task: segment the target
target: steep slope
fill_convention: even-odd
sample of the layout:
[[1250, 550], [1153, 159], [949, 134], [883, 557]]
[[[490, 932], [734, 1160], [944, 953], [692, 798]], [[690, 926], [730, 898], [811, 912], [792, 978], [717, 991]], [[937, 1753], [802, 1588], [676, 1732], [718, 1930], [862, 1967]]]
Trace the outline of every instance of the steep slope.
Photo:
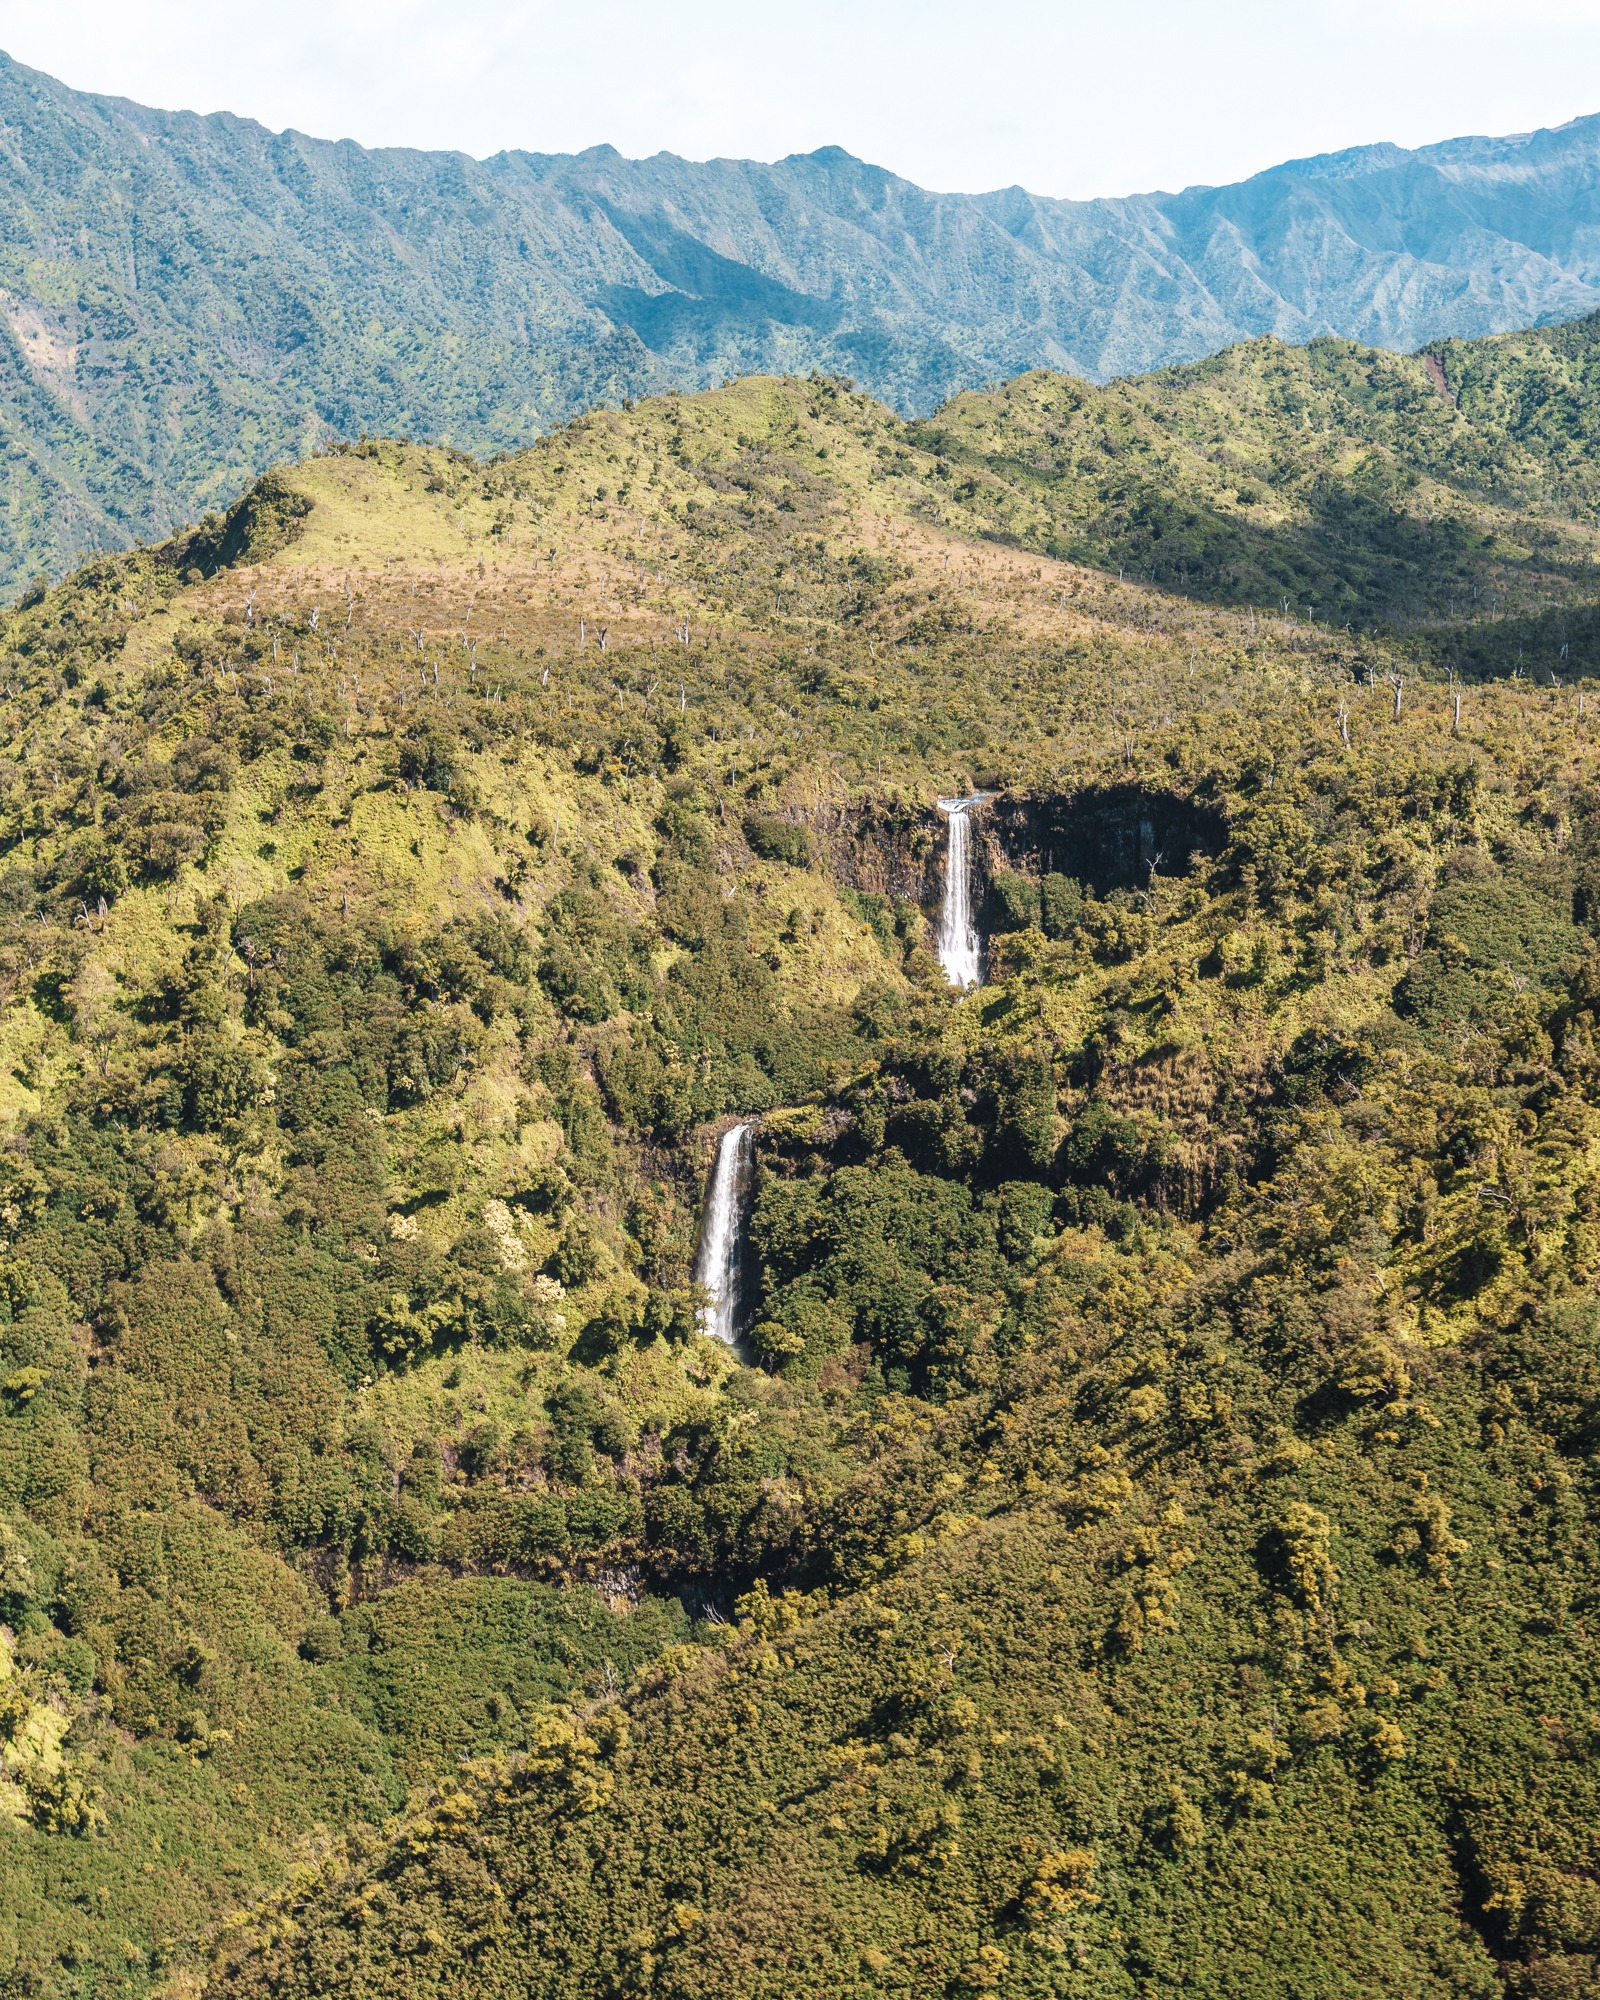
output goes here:
[[[154, 1989], [281, 1994], [1164, 1990], [1564, 1994], [1591, 1977], [1592, 1456], [1596, 682], [1571, 658], [1559, 688], [1511, 678], [1519, 623], [1495, 626], [1487, 680], [1451, 691], [1425, 658], [1454, 628], [1391, 637], [1250, 615], [981, 538], [919, 434], [835, 382], [759, 379], [592, 416], [501, 463], [377, 441], [280, 469], [210, 528], [96, 564], [7, 618], [0, 655], [0, 1615], [14, 1636], [0, 1717], [0, 1967], [16, 1987], [84, 1999]], [[712, 1151], [732, 1121], [756, 1126], [748, 1347], [737, 1355], [697, 1331], [691, 1259]], [[929, 957], [946, 853], [936, 798], [983, 788], [973, 842], [989, 984], [958, 1000]], [[1576, 588], [1530, 551], [1530, 589]]]
[[1396, 348], [1578, 314], [1595, 308], [1595, 119], [1512, 140], [1460, 140], [1411, 154], [1386, 146], [1287, 165], [1236, 187], [1088, 202], [1045, 200], [1015, 189], [982, 196], [932, 194], [834, 148], [776, 163], [627, 161], [605, 146], [571, 157], [512, 152], [490, 160], [322, 142], [225, 114], [197, 117], [79, 93], [0, 57], [0, 126], [9, 170], [0, 218], [7, 515], [0, 586], [171, 526], [227, 499], [266, 465], [333, 433], [424, 433], [476, 451], [519, 447], [578, 408], [668, 386], [700, 387], [750, 369], [846, 373], [906, 411], [926, 411], [956, 390], [1042, 364], [1096, 379], [1198, 357], [1245, 336], [1335, 333]]

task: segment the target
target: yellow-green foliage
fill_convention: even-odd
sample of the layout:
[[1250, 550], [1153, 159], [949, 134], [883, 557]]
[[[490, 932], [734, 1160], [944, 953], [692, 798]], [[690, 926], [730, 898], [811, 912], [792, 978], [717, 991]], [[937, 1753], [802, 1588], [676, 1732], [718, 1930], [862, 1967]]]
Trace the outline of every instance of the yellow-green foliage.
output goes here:
[[[1435, 613], [1374, 633], [1226, 608], [1250, 584], [1164, 571], [1188, 597], [1052, 556], [1019, 509], [1082, 515], [1080, 554], [1113, 549], [1113, 503], [1021, 450], [1079, 392], [1033, 376], [915, 430], [838, 383], [761, 380], [589, 417], [513, 460], [374, 442], [282, 471], [194, 536], [99, 563], [6, 624], [0, 769], [0, 1610], [17, 1635], [0, 1970], [34, 1989], [98, 1995], [214, 1970], [218, 1993], [885, 1993], [1496, 1991], [1496, 1964], [1540, 2000], [1592, 1977], [1588, 1472], [1596, 1395], [1596, 853], [1591, 688], [1499, 676], [1546, 626]], [[1215, 423], [1239, 406], [1291, 455], [1290, 391], [1318, 410], [1319, 479], [1367, 422], [1389, 467], [1426, 459], [1435, 504], [1461, 427], [1411, 363], [1263, 349], [1119, 396], [1129, 426]], [[757, 1123], [747, 1349], [696, 1332], [694, 1237], [716, 1139], [734, 1116]], [[1514, 466], [1528, 557], [1459, 544], [1460, 572], [1547, 606], [1573, 596], [1582, 484], [1542, 489], [1526, 452]], [[936, 797], [973, 789], [986, 985], [957, 1000], [929, 956], [945, 853]], [[1358, 595], [1395, 575], [1394, 518], [1353, 511], [1345, 572]], [[1312, 470], [1249, 545], [1252, 563], [1295, 545]], [[1479, 671], [1460, 696], [1429, 662], [1460, 657]]]

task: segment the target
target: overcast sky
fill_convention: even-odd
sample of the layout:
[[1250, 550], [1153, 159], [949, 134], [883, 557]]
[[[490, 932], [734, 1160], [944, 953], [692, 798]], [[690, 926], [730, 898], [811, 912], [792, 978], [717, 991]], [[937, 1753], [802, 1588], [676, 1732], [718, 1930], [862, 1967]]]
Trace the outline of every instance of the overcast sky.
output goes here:
[[1229, 181], [1288, 158], [1382, 139], [1413, 145], [1462, 134], [1519, 132], [1600, 109], [1600, 0], [1039, 0], [823, 0], [780, 8], [742, 0], [275, 0], [271, 7], [237, 8], [193, 0], [0, 0], [0, 48], [75, 85], [171, 108], [226, 109], [327, 137], [488, 153], [509, 147], [566, 152], [606, 141], [628, 153], [769, 158], [834, 143], [936, 189], [981, 190], [1018, 182], [1039, 193], [1085, 196]]

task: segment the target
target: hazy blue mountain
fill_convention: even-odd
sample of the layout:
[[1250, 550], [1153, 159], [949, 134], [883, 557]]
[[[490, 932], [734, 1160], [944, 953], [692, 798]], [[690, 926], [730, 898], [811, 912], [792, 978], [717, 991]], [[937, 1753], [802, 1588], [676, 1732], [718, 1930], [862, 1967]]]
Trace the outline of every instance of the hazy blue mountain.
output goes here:
[[482, 450], [518, 445], [581, 405], [753, 370], [841, 370], [906, 411], [926, 411], [956, 389], [1041, 364], [1101, 379], [1202, 356], [1239, 338], [1272, 332], [1294, 342], [1330, 331], [1393, 348], [1574, 317], [1600, 307], [1600, 117], [1512, 139], [1464, 139], [1410, 153], [1384, 145], [1288, 164], [1232, 187], [1084, 202], [1043, 199], [1016, 188], [975, 196], [931, 193], [833, 147], [777, 162], [626, 160], [607, 146], [569, 157], [507, 152], [490, 159], [319, 141], [226, 114], [171, 113], [78, 92], [0, 55], [0, 447], [6, 456], [0, 585], [175, 523], [233, 495], [255, 470], [332, 432], [411, 432]]

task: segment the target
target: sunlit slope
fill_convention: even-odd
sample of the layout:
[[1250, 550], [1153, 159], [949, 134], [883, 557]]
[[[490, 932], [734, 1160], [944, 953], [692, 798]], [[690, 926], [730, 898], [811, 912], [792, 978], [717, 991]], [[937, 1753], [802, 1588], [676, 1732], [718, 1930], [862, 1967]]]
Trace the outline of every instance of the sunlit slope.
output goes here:
[[[381, 440], [283, 468], [187, 538], [102, 562], [9, 616], [0, 679], [1, 1482], [18, 1684], [5, 1742], [65, 1719], [59, 1768], [16, 1756], [5, 1908], [21, 1976], [84, 1996], [150, 1988], [222, 1951], [217, 1990], [620, 1992], [1139, 1989], [1191, 1970], [1218, 1992], [1300, 1992], [1323, 1963], [1355, 1990], [1486, 1991], [1494, 1962], [1587, 1961], [1584, 1617], [1591, 1270], [1594, 699], [1575, 610], [1559, 686], [1510, 675], [1545, 626], [1491, 615], [1396, 636], [1261, 602], [1229, 606], [1017, 545], [960, 494], [954, 454], [837, 383], [765, 379], [596, 415], [493, 465]], [[739, 1356], [697, 1334], [690, 1278], [707, 1166], [731, 1120], [757, 1125], [749, 1348]], [[929, 956], [945, 857], [936, 796], [984, 788], [974, 845], [988, 984], [957, 1004]], [[1481, 677], [1451, 687], [1443, 642], [1482, 644]]]

